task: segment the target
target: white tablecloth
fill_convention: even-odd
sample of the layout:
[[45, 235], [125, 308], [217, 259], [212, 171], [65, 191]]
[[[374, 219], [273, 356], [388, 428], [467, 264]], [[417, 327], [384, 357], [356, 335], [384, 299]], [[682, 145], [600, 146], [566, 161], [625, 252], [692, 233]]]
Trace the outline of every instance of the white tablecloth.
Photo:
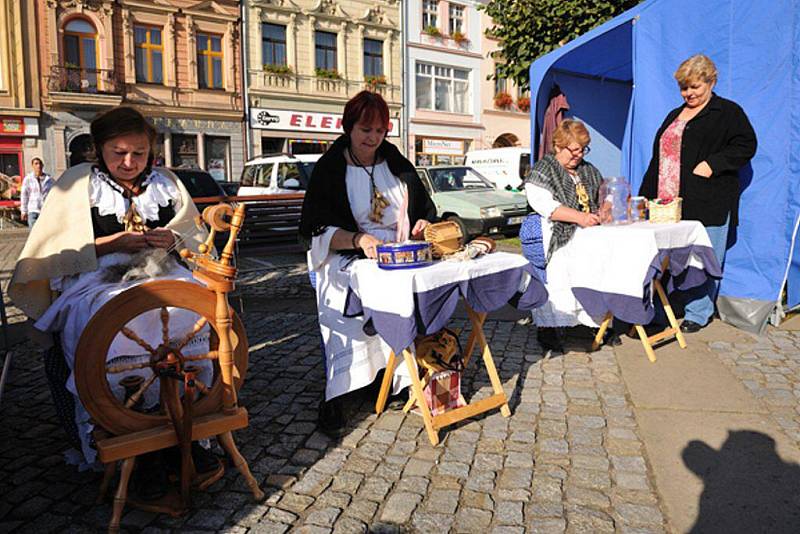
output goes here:
[[609, 310], [616, 316], [630, 322], [645, 323], [652, 319], [652, 294], [650, 287], [653, 277], [659, 274], [661, 261], [668, 254], [670, 258], [669, 269], [677, 289], [686, 289], [701, 284], [708, 276], [721, 277], [721, 271], [705, 229], [699, 221], [682, 221], [677, 223], [657, 224], [642, 222], [627, 225], [580, 228], [576, 231], [570, 248], [569, 271], [570, 284], [577, 298], [592, 316], [602, 315]]
[[439, 261], [428, 267], [400, 270], [385, 270], [378, 267], [376, 260], [360, 260], [353, 263], [348, 297], [344, 312], [346, 316], [363, 315], [372, 322], [376, 332], [398, 353], [412, 343], [417, 334], [432, 333], [446, 325], [459, 299], [463, 297], [472, 308], [479, 312], [493, 311], [510, 302], [519, 308], [529, 310], [546, 302], [547, 292], [525, 257], [515, 254], [498, 252], [468, 261]]

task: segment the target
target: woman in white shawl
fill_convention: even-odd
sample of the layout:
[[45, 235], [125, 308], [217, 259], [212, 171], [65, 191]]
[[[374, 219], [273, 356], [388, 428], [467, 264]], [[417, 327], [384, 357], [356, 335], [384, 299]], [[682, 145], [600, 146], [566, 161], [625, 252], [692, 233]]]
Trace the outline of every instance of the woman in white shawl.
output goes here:
[[[85, 325], [103, 304], [124, 290], [149, 278], [160, 277], [192, 281], [191, 272], [177, 263], [169, 253], [181, 246], [196, 250], [206, 234], [195, 222], [198, 212], [185, 188], [171, 171], [152, 169], [152, 146], [157, 132], [139, 112], [131, 108], [118, 107], [93, 120], [91, 129], [98, 160], [96, 164], [86, 163], [70, 168], [55, 183], [19, 258], [9, 288], [9, 294], [17, 306], [33, 320], [41, 338], [59, 342], [45, 354], [45, 366], [56, 406], [70, 441], [80, 453], [67, 458], [83, 467], [95, 460], [89, 415], [80, 403], [72, 371], [77, 364], [75, 351]], [[139, 498], [157, 498], [167, 488], [162, 479], [139, 484]], [[187, 317], [170, 318], [170, 329], [176, 322], [195, 321], [194, 314], [181, 310]], [[148, 472], [164, 473], [164, 469], [149, 469]], [[143, 271], [131, 277], [131, 268]], [[119, 354], [132, 354], [129, 346]], [[137, 321], [149, 321], [145, 313]], [[156, 404], [157, 396], [145, 402]], [[122, 335], [114, 343], [123, 342]], [[61, 293], [54, 301], [51, 296]]]

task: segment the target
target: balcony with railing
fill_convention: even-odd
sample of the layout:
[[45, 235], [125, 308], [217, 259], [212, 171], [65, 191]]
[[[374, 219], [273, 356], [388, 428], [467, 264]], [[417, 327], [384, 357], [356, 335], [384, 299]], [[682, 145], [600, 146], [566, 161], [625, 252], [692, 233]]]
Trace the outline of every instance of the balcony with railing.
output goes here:
[[121, 103], [125, 85], [121, 74], [113, 70], [101, 69], [90, 69], [67, 65], [52, 65], [50, 71], [47, 82], [49, 96], [54, 104], [95, 107], [100, 106], [115, 106]]
[[402, 97], [400, 86], [365, 81], [294, 74], [295, 73], [278, 73], [256, 70], [250, 70], [249, 74], [250, 90], [254, 93], [264, 93], [264, 96], [287, 95], [302, 95], [315, 96], [323, 98], [327, 97], [347, 100], [362, 90], [367, 89], [379, 93], [390, 103], [400, 104]]

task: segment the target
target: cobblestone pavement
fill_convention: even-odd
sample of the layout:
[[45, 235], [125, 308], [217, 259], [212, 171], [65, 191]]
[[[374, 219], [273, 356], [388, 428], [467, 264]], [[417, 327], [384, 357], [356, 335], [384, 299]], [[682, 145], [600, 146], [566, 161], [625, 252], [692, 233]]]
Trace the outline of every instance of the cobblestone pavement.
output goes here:
[[[284, 532], [293, 528], [300, 532], [489, 532], [662, 532], [664, 523], [634, 419], [613, 353], [608, 349], [592, 354], [573, 353], [543, 361], [533, 329], [510, 322], [488, 321], [486, 328], [507, 393], [511, 394], [512, 416], [506, 419], [496, 412], [444, 432], [443, 445], [431, 448], [418, 415], [390, 411], [378, 417], [371, 413], [375, 393], [352, 397], [347, 404], [353, 426], [340, 442], [332, 442], [316, 430], [316, 410], [324, 385], [315, 315], [288, 313], [266, 315], [253, 313], [245, 316], [252, 349], [250, 371], [240, 400], [251, 414], [250, 427], [236, 433], [237, 442], [269, 497], [264, 504], [253, 504], [242, 481], [232, 470], [206, 493], [196, 494], [193, 511], [179, 519], [127, 509], [122, 523], [129, 531], [202, 530], [237, 532]], [[99, 473], [78, 472], [63, 463], [64, 438], [54, 415], [40, 361], [31, 345], [16, 346], [9, 389], [3, 401], [0, 445], [0, 531], [93, 531], [104, 528], [110, 516], [110, 504], [94, 505]], [[471, 366], [464, 379], [464, 390], [476, 398], [491, 394], [487, 374]]]
[[[419, 417], [392, 410], [377, 417], [372, 411], [375, 391], [364, 391], [347, 399], [351, 427], [340, 441], [331, 441], [316, 429], [316, 416], [325, 381], [315, 314], [265, 311], [252, 305], [244, 317], [251, 346], [250, 367], [240, 400], [250, 413], [250, 426], [234, 435], [268, 499], [256, 505], [234, 468], [205, 493], [195, 493], [192, 511], [179, 519], [127, 509], [122, 524], [128, 532], [203, 531], [230, 532], [501, 532], [664, 532], [668, 529], [630, 401], [614, 352], [607, 348], [589, 355], [581, 351], [586, 340], [573, 340], [572, 353], [544, 360], [533, 328], [506, 321], [488, 320], [485, 329], [513, 411], [510, 419], [494, 412], [442, 431], [443, 444], [431, 448]], [[30, 343], [15, 345], [10, 378], [0, 409], [0, 532], [94, 532], [105, 529], [110, 516], [110, 503], [94, 504], [101, 474], [92, 471], [78, 472], [63, 462], [65, 439], [54, 412], [40, 356]], [[717, 341], [708, 344], [756, 396], [764, 401], [783, 430], [800, 443], [800, 382], [796, 371], [800, 358], [800, 335], [772, 329], [762, 340], [729, 344]], [[306, 301], [312, 294], [300, 256], [242, 263], [241, 292], [265, 302], [285, 300]], [[492, 394], [486, 371], [471, 365], [464, 377], [463, 391], [474, 399]]]
[[765, 405], [777, 425], [800, 447], [800, 331], [787, 331], [770, 328], [765, 336], [751, 342], [740, 342], [732, 343], [717, 341], [708, 344], [711, 348], [751, 393]]

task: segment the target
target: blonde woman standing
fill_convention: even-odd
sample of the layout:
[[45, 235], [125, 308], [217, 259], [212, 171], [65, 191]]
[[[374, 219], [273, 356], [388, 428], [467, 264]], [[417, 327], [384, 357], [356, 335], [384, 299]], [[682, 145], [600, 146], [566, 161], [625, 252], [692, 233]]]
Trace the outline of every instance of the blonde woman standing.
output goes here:
[[[701, 221], [706, 228], [718, 261], [723, 266], [730, 227], [737, 226], [740, 189], [738, 172], [755, 154], [757, 143], [754, 131], [744, 111], [734, 102], [718, 96], [713, 92], [717, 79], [716, 65], [705, 55], [699, 54], [684, 60], [674, 75], [684, 103], [669, 113], [655, 136], [652, 158], [638, 193], [649, 198], [683, 198], [682, 219]], [[685, 318], [680, 330], [689, 333], [697, 332], [712, 320], [719, 281], [710, 278], [705, 284], [684, 292]]]

